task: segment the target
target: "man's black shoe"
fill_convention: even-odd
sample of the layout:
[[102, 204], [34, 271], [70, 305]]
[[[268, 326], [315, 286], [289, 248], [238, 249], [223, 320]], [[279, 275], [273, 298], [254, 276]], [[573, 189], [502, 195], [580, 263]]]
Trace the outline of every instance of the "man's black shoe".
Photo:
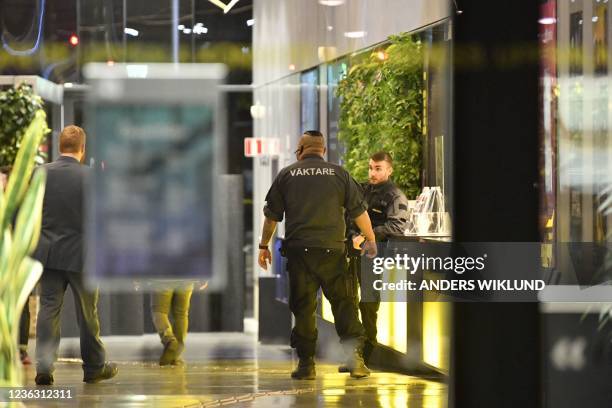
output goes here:
[[87, 383], [95, 383], [112, 378], [118, 373], [118, 368], [116, 364], [108, 362], [104, 364], [104, 366], [98, 373], [91, 375], [84, 375], [83, 381]]
[[291, 374], [292, 379], [306, 380], [315, 380], [316, 374], [314, 358], [310, 357], [311, 358], [300, 359], [297, 367]]
[[54, 381], [53, 375], [52, 374], [42, 373], [38, 373], [35, 378], [35, 383], [38, 385], [53, 385]]

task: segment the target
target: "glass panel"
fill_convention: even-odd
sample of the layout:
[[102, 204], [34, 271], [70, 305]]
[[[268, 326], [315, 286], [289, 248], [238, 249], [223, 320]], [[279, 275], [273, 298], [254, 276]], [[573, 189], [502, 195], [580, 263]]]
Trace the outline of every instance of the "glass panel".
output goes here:
[[300, 79], [301, 84], [300, 88], [301, 104], [301, 131], [302, 133], [308, 130], [319, 130], [319, 77], [318, 68], [302, 73]]
[[342, 157], [344, 153], [342, 145], [338, 140], [339, 121], [340, 113], [340, 104], [341, 100], [336, 93], [339, 81], [346, 75], [348, 68], [348, 60], [344, 58], [329, 64], [327, 68], [327, 74], [328, 88], [327, 87], [328, 98], [328, 160], [333, 163], [342, 164]]

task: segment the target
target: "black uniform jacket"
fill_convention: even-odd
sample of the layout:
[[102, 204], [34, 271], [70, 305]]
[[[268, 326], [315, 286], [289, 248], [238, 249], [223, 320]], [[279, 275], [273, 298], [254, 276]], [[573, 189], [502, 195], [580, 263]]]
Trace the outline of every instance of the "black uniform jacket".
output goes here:
[[359, 186], [346, 170], [338, 165], [324, 161], [320, 156], [308, 155], [301, 160], [282, 169], [274, 180], [266, 198], [264, 213], [267, 218], [280, 222], [285, 216], [285, 241], [289, 247], [344, 248], [346, 227], [345, 220], [345, 212], [351, 220], [360, 215], [367, 209]]
[[[361, 184], [362, 189], [377, 242], [384, 241], [395, 235], [403, 235], [406, 228], [408, 212], [408, 202], [406, 197], [402, 191], [390, 180], [376, 185], [365, 183]], [[359, 232], [355, 225], [351, 224], [347, 232], [347, 238], [350, 239]]]

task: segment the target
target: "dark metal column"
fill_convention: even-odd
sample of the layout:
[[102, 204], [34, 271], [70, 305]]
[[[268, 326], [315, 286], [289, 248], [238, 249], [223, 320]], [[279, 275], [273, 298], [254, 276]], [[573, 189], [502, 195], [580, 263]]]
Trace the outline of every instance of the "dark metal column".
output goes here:
[[[538, 241], [538, 131], [538, 2], [502, 0], [491, 2], [457, 0], [458, 6], [463, 12], [454, 18], [454, 133], [455, 141], [454, 164], [454, 237], [457, 242], [495, 242]], [[540, 322], [537, 304], [459, 303], [454, 306], [453, 344], [450, 391], [451, 407], [514, 407], [533, 408], [541, 406]]]

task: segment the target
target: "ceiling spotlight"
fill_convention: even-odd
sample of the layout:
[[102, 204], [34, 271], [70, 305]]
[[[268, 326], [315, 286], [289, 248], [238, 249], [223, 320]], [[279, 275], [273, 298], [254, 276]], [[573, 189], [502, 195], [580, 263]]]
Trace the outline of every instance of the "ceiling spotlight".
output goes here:
[[246, 21], [246, 25], [250, 27], [254, 25], [255, 21], [254, 19], [250, 19]]
[[345, 37], [354, 39], [358, 38], [362, 38], [366, 36], [367, 33], [364, 31], [353, 31], [349, 32], [345, 32], [344, 35]]
[[597, 22], [598, 20], [598, 16], [594, 16], [593, 18], [592, 16], [592, 22]]
[[184, 34], [191, 34], [192, 30], [193, 29], [188, 28], [184, 28], [183, 31]]
[[339, 6], [345, 3], [345, 0], [319, 0], [319, 4], [326, 6], [332, 7]]
[[136, 37], [139, 35], [139, 31], [135, 29], [126, 27], [125, 29], [124, 27], [124, 33], [128, 35]]
[[181, 31], [185, 29], [185, 25], [181, 24], [177, 26], [177, 28], [180, 32]]
[[208, 33], [208, 28], [203, 26], [201, 23], [199, 23], [194, 26], [193, 29], [193, 33], [198, 34], [204, 34]]
[[539, 24], [546, 25], [551, 25], [556, 23], [556, 19], [553, 17], [544, 17], [538, 20]]

